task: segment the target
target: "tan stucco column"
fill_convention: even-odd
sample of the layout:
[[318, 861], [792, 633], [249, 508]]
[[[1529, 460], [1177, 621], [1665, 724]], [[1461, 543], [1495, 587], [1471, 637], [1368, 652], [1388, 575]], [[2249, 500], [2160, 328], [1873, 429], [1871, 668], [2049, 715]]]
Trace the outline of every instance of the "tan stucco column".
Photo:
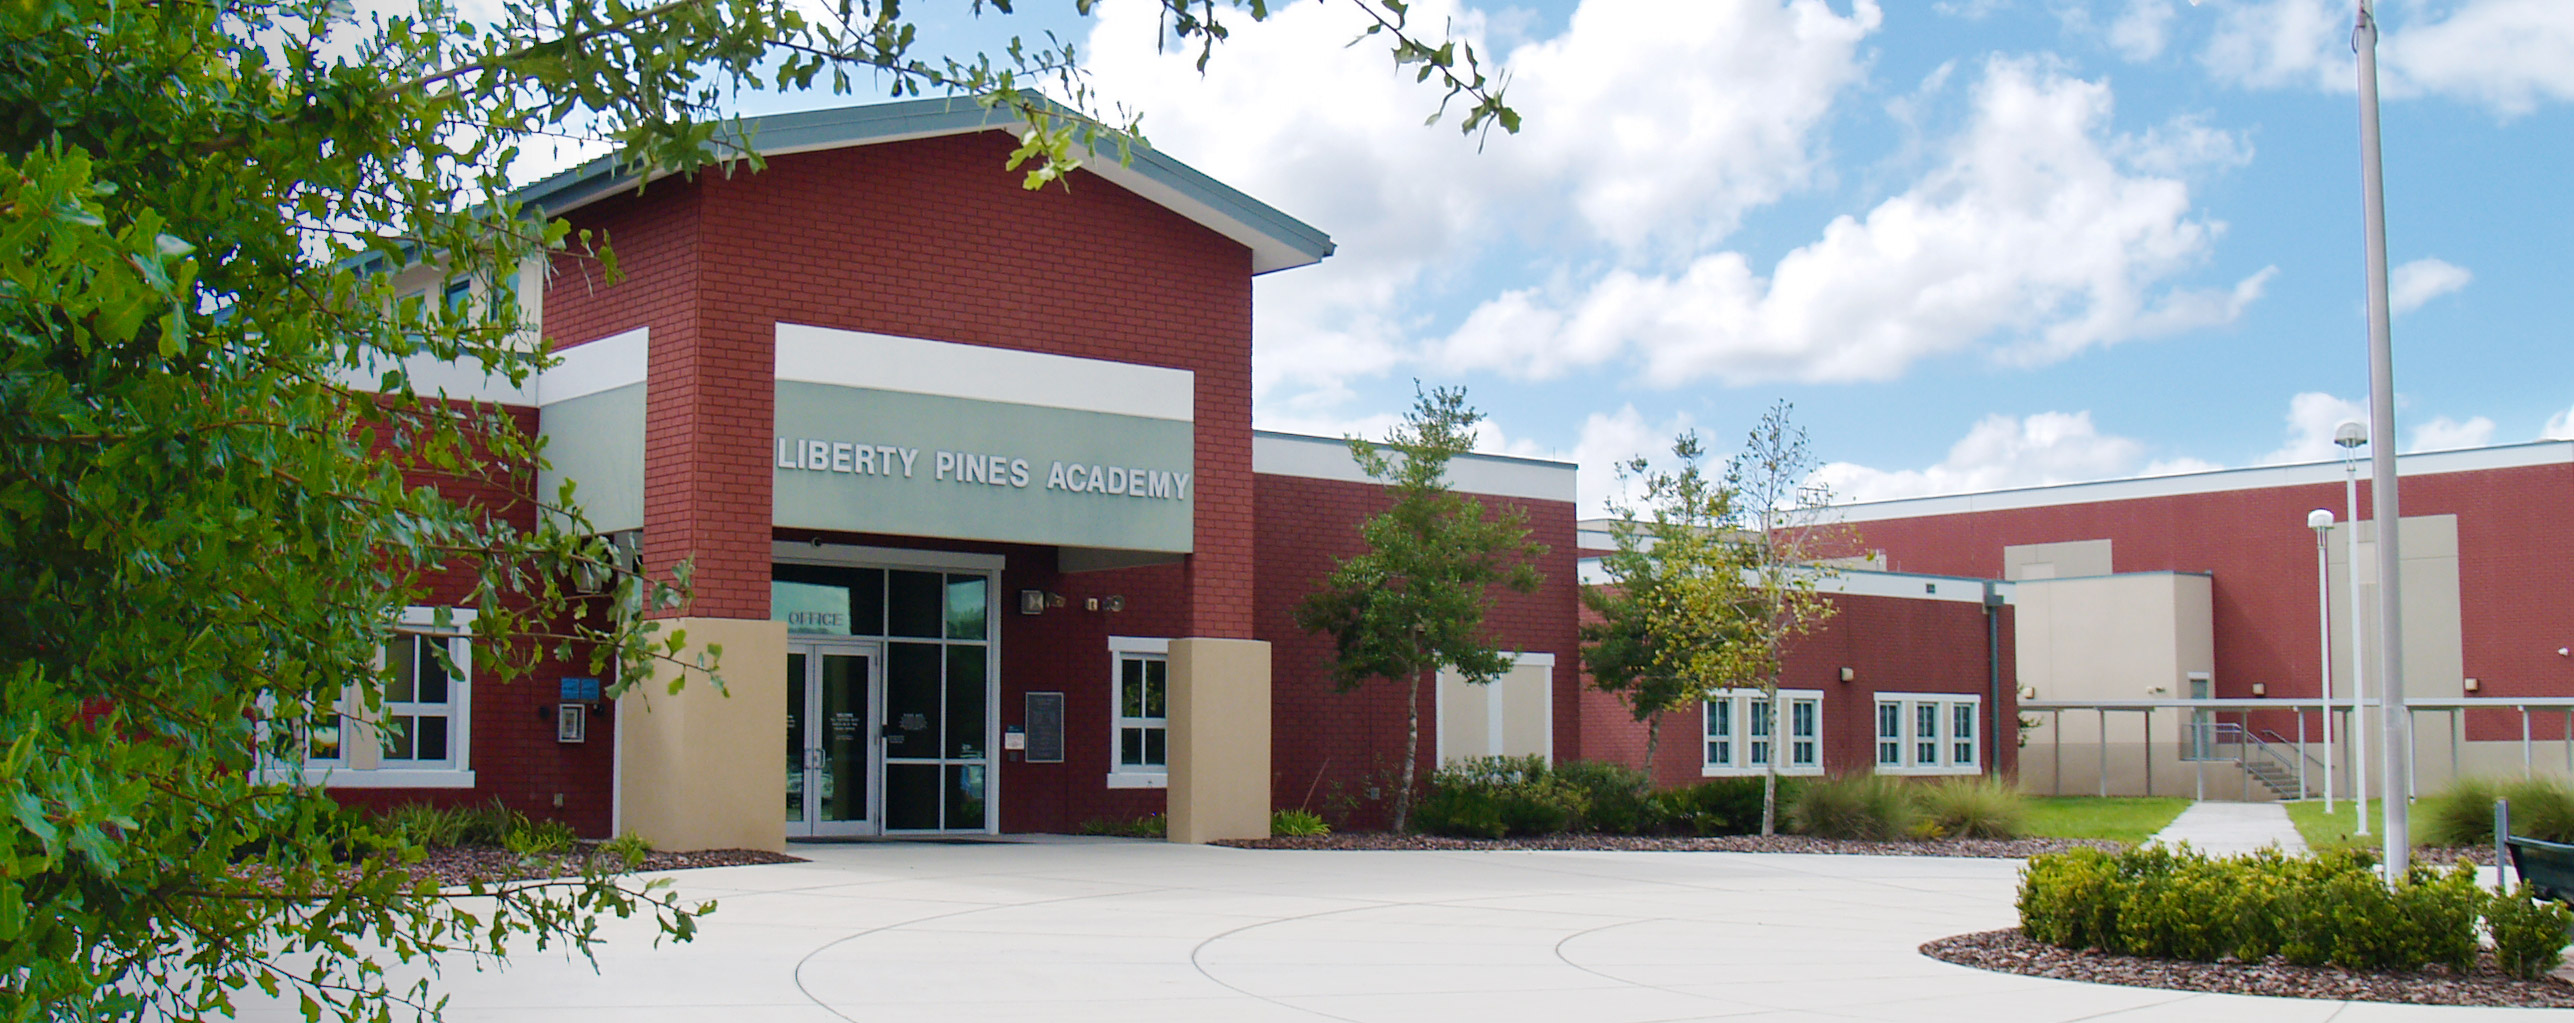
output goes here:
[[[658, 850], [684, 851], [720, 848], [784, 849], [786, 623], [777, 621], [707, 618], [663, 619], [663, 630], [684, 630], [689, 649], [678, 660], [692, 663], [710, 644], [722, 648], [717, 668], [725, 685], [720, 692], [701, 670], [661, 662], [651, 676], [635, 684], [618, 700], [616, 712], [618, 827], [637, 833]], [[668, 692], [670, 683], [684, 675], [686, 684], [678, 694]]]
[[1268, 642], [1235, 639], [1188, 638], [1171, 640], [1168, 653], [1169, 777], [1167, 796], [1168, 840], [1196, 844], [1223, 839], [1253, 839], [1270, 837], [1271, 653]]

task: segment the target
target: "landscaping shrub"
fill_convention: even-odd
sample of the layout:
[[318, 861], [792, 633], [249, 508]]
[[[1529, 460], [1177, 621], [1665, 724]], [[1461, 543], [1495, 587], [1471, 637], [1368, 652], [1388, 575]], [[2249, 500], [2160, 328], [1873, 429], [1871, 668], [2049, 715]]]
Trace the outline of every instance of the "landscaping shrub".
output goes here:
[[1421, 831], [1457, 837], [1491, 838], [1551, 834], [1566, 830], [1589, 811], [1589, 797], [1582, 789], [1555, 775], [1543, 756], [1478, 758], [1451, 762], [1433, 774], [1429, 793], [1415, 813], [1415, 824]]
[[[2327, 964], [2368, 971], [2402, 970], [2436, 964], [2462, 971], [2471, 968], [2478, 951], [2478, 916], [2488, 916], [2498, 936], [2509, 927], [2519, 941], [2535, 926], [2514, 908], [2501, 908], [2476, 887], [2473, 867], [2462, 864], [2446, 872], [2416, 867], [2404, 886], [2390, 887], [2375, 877], [2367, 854], [2355, 851], [2298, 859], [2273, 852], [2216, 860], [2186, 849], [2145, 846], [2114, 855], [2086, 848], [2033, 858], [2024, 870], [2018, 903], [2024, 932], [2033, 938], [2070, 948], [2094, 948], [2140, 956], [2208, 961], [2231, 957], [2256, 962], [2275, 954], [2299, 965]], [[2552, 952], [2561, 953], [2565, 941], [2560, 930]]]
[[2460, 779], [2440, 794], [2422, 799], [2417, 810], [2424, 821], [2425, 838], [2433, 844], [2452, 846], [2489, 845], [2493, 841], [2492, 828], [2493, 804], [2497, 798], [2509, 799], [2512, 833], [2557, 842], [2574, 842], [2574, 788], [2557, 778], [2523, 778], [2500, 781], [2474, 777]]
[[560, 853], [570, 850], [577, 841], [577, 836], [571, 826], [561, 821], [548, 819], [534, 820], [521, 816], [515, 827], [503, 836], [501, 844], [511, 852], [521, 855], [536, 855]]
[[394, 807], [384, 815], [383, 824], [386, 829], [407, 842], [430, 848], [452, 847], [462, 844], [468, 820], [468, 811], [423, 803], [406, 803]]
[[624, 865], [625, 870], [638, 869], [653, 850], [648, 841], [634, 831], [626, 831], [607, 841], [600, 843], [596, 852]]
[[[1762, 800], [1763, 778], [1755, 776], [1712, 779], [1695, 785], [1653, 793], [1651, 797], [1654, 815], [1664, 830], [1706, 837], [1750, 834], [1759, 831]], [[1778, 780], [1778, 797], [1781, 807], [1792, 806], [1802, 779], [1783, 777]]]
[[1320, 815], [1302, 809], [1280, 809], [1273, 811], [1271, 822], [1271, 835], [1278, 837], [1319, 837], [1330, 834], [1330, 827]]
[[2570, 927], [2574, 927], [2574, 914], [2556, 902], [2539, 899], [2525, 881], [2515, 891], [2494, 891], [2485, 906], [2485, 917], [2500, 968], [2511, 976], [2533, 980], [2548, 975], [2563, 961]]
[[1631, 835], [1655, 830], [1661, 822], [1650, 794], [1650, 778], [1641, 770], [1610, 762], [1575, 760], [1555, 764], [1552, 771], [1556, 778], [1585, 794], [1586, 810], [1574, 826], [1580, 830], [1612, 834]]
[[1992, 839], [2016, 839], [2026, 835], [2027, 800], [2015, 785], [1997, 778], [1949, 778], [1913, 792], [1923, 821], [1937, 837]]
[[456, 844], [474, 846], [503, 846], [510, 835], [518, 830], [527, 819], [523, 815], [505, 806], [496, 798], [486, 803], [450, 808], [458, 817]]
[[1816, 837], [1859, 840], [1886, 841], [1912, 837], [1920, 817], [1909, 786], [1897, 778], [1860, 773], [1811, 781], [1799, 788], [1792, 802], [1782, 799], [1793, 831]]

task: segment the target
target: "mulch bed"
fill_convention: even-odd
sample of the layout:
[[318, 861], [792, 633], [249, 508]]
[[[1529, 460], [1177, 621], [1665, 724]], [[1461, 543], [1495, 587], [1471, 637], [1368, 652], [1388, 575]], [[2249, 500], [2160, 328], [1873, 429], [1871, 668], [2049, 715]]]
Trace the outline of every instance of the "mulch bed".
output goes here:
[[1375, 833], [1337, 833], [1325, 836], [1220, 841], [1213, 844], [1246, 849], [1371, 851], [1408, 850], [1508, 850], [1797, 853], [2002, 858], [2021, 858], [2085, 846], [2114, 851], [2124, 847], [2119, 843], [2094, 840], [2046, 839], [1988, 840], [1966, 839], [1884, 842], [1825, 839], [1798, 835], [1699, 837], [1597, 835], [1565, 835], [1487, 840], [1379, 832]]
[[[476, 880], [489, 882], [577, 876], [581, 873], [581, 855], [523, 857], [500, 847], [447, 847], [430, 849], [418, 872], [434, 875], [442, 886], [463, 884]], [[745, 848], [685, 852], [654, 852], [647, 854], [637, 871], [665, 871], [713, 867], [807, 862], [802, 857]]]
[[2368, 1001], [2434, 1005], [2574, 1008], [2574, 984], [2553, 976], [2529, 982], [2501, 974], [2490, 952], [2481, 953], [2477, 968], [2464, 976], [2439, 966], [2419, 972], [2363, 973], [2330, 966], [2300, 967], [2275, 958], [2261, 963], [2233, 962], [2203, 963], [2119, 955], [2095, 950], [2076, 951], [2034, 940], [2015, 928], [1946, 937], [1920, 946], [1921, 954], [1950, 963], [2002, 972], [2057, 979], [2185, 991], [2349, 1001]]

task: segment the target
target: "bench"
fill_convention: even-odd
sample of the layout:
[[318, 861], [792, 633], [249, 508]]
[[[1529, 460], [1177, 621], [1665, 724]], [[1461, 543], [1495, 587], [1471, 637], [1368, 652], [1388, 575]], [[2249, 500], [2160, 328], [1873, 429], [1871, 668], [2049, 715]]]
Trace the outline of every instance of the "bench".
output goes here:
[[2539, 897], [2574, 904], [2574, 846], [2519, 836], [2508, 836], [2506, 840], [2515, 873], [2530, 886]]

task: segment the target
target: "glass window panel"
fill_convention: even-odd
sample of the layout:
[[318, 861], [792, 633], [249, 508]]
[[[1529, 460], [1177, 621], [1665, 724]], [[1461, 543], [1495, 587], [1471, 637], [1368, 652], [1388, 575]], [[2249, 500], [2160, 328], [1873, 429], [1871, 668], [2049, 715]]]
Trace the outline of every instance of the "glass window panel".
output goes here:
[[874, 730], [868, 699], [868, 661], [863, 655], [823, 654], [821, 663], [822, 735], [818, 737], [824, 751], [822, 770], [815, 780], [821, 821], [864, 821], [867, 813], [867, 757], [869, 740]]
[[317, 720], [309, 729], [307, 735], [307, 758], [314, 760], [338, 760], [342, 755], [343, 718], [336, 714], [326, 714]]
[[942, 575], [935, 573], [896, 570], [888, 573], [887, 624], [888, 636], [939, 638], [943, 630], [944, 587]]
[[1817, 735], [1817, 705], [1812, 701], [1800, 700], [1791, 703], [1792, 715], [1791, 727], [1793, 737], [1808, 738]]
[[1143, 729], [1138, 726], [1120, 729], [1120, 765], [1125, 766], [1141, 766], [1144, 762]]
[[1938, 736], [1938, 708], [1935, 703], [1927, 702], [1914, 703], [1915, 729], [1915, 737], [1920, 739], [1935, 740]]
[[1755, 698], [1749, 704], [1749, 734], [1756, 738], [1765, 738], [1772, 734], [1774, 719], [1774, 709], [1765, 699]]
[[1721, 740], [1709, 742], [1708, 764], [1722, 766], [1730, 766], [1732, 762], [1732, 749], [1730, 741]]
[[885, 635], [886, 573], [880, 569], [854, 569], [845, 571], [849, 596], [850, 617], [853, 633], [860, 635]]
[[388, 760], [412, 760], [412, 718], [407, 716], [395, 716], [386, 718], [380, 731], [382, 758]]
[[419, 648], [419, 661], [414, 700], [424, 704], [442, 704], [448, 702], [448, 673], [439, 658], [439, 649], [447, 640], [435, 637], [420, 637], [415, 645]]
[[947, 577], [944, 616], [946, 639], [983, 640], [987, 638], [986, 629], [988, 614], [987, 580], [984, 576], [951, 575]]
[[385, 662], [391, 669], [391, 677], [388, 682], [385, 699], [390, 702], [413, 702], [415, 692], [416, 654], [415, 637], [405, 635], [394, 638], [385, 648]]
[[1816, 761], [1816, 743], [1809, 741], [1798, 741], [1791, 744], [1791, 764], [1795, 766], [1812, 766]]
[[1144, 764], [1148, 766], [1161, 767], [1167, 765], [1167, 730], [1160, 728], [1146, 728], [1144, 732]]
[[1880, 738], [1900, 738], [1900, 711], [1897, 704], [1890, 702], [1881, 702], [1877, 705], [1878, 729], [1877, 733]]
[[787, 659], [787, 675], [785, 765], [787, 787], [786, 796], [786, 818], [791, 821], [804, 820], [803, 785], [805, 776], [804, 759], [807, 740], [805, 732], [805, 655], [791, 652]]
[[[886, 649], [886, 725], [889, 731], [885, 739], [884, 755], [889, 758], [938, 758], [943, 680], [942, 648], [938, 644], [890, 643]], [[893, 794], [888, 781], [888, 799]]]
[[1721, 737], [1730, 737], [1732, 733], [1731, 720], [1732, 701], [1728, 699], [1720, 699], [1706, 703], [1707, 731], [1710, 736]]
[[[851, 595], [847, 587], [839, 584], [777, 579], [771, 583], [771, 620], [784, 620], [789, 626], [789, 634], [836, 636], [856, 633], [861, 630], [850, 612]], [[864, 631], [872, 632], [875, 627], [871, 623]]]
[[1952, 736], [1963, 739], [1972, 738], [1974, 733], [1975, 715], [1975, 706], [1970, 703], [1960, 702], [1952, 706]]
[[1135, 657], [1121, 660], [1121, 678], [1120, 715], [1129, 718], [1139, 718], [1143, 716], [1144, 698], [1144, 677], [1143, 662]]
[[1766, 765], [1769, 761], [1771, 743], [1756, 740], [1747, 743], [1750, 763], [1754, 765]]
[[1145, 660], [1143, 664], [1144, 686], [1144, 700], [1143, 717], [1157, 719], [1166, 718], [1167, 662], [1157, 658]]
[[937, 764], [918, 764], [906, 763], [885, 765], [885, 827], [892, 830], [932, 830], [940, 827], [941, 809], [941, 766]]
[[448, 718], [444, 716], [421, 716], [413, 719], [416, 734], [414, 740], [416, 759], [423, 762], [442, 761], [448, 759]]
[[985, 703], [987, 647], [960, 644], [947, 647], [947, 685], [945, 715], [945, 756], [960, 759], [979, 759], [985, 755], [986, 727]]
[[979, 830], [986, 828], [985, 767], [981, 765], [952, 765], [945, 768], [946, 791], [945, 828]]

